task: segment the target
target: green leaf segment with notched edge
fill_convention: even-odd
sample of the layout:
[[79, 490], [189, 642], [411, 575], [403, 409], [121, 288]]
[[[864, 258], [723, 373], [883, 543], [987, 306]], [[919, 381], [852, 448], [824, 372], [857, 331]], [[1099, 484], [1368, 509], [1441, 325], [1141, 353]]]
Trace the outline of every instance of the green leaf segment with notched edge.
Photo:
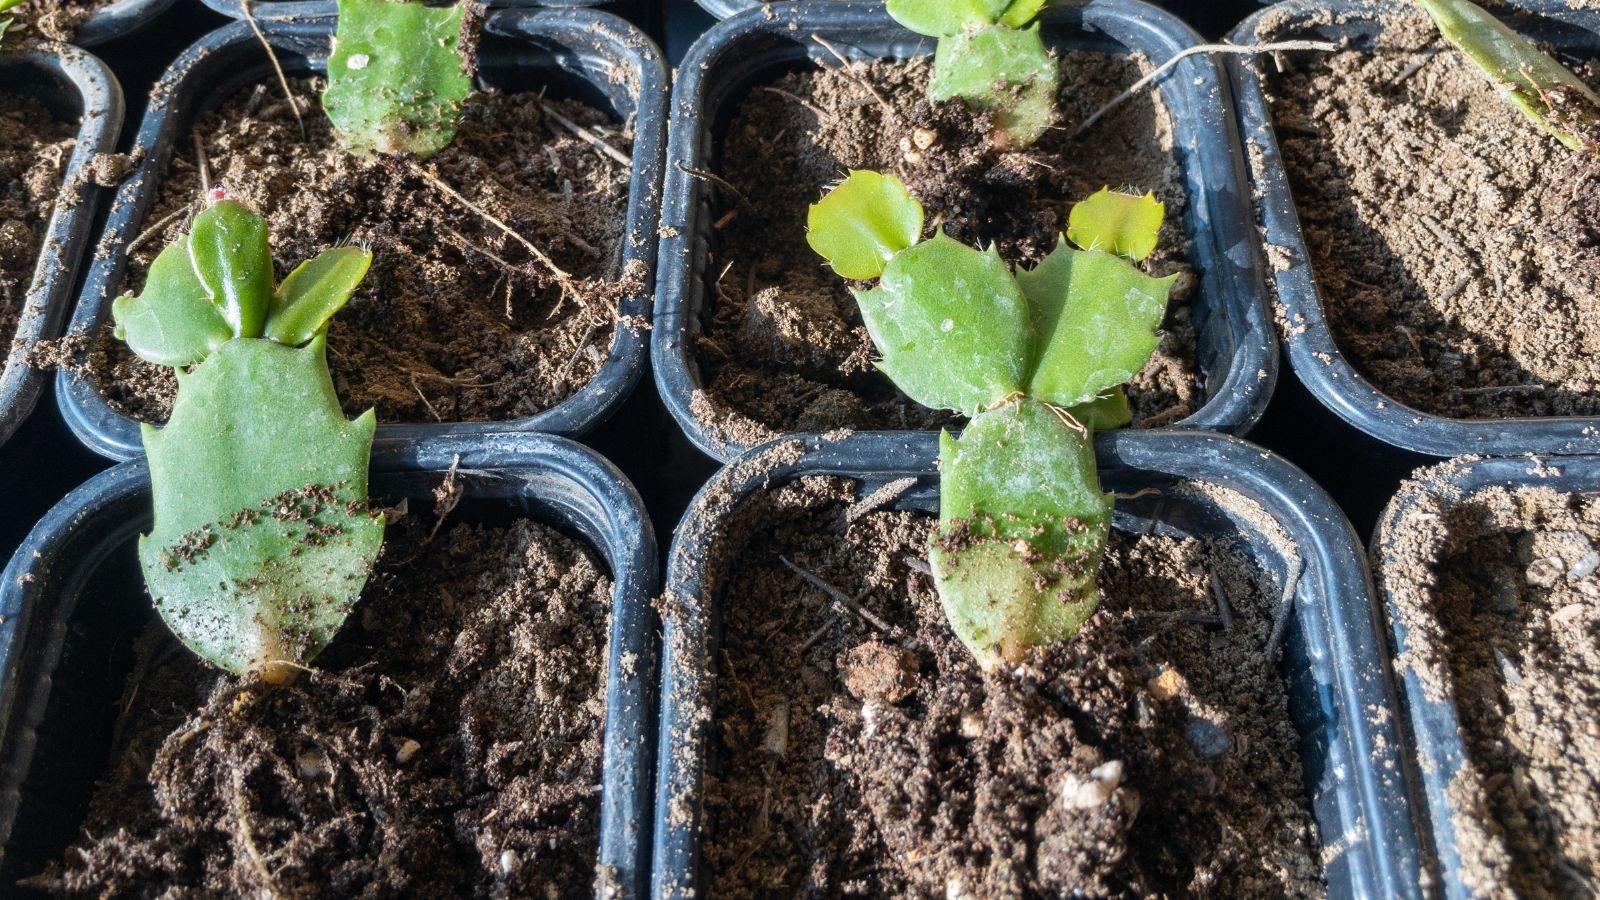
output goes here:
[[1045, 5], [1045, 0], [888, 0], [887, 11], [898, 23], [920, 34], [939, 38], [929, 88], [930, 98], [939, 103], [958, 97], [994, 116], [996, 142], [1012, 146], [1027, 146], [1037, 141], [1051, 124], [1059, 81], [1059, 68], [1044, 46], [1038, 24], [1029, 25]]
[[1600, 155], [1600, 96], [1573, 73], [1471, 0], [1416, 0], [1433, 19], [1445, 37], [1458, 48], [1498, 87], [1504, 97], [1571, 148]]
[[368, 462], [376, 422], [372, 411], [346, 421], [334, 391], [325, 356], [326, 321], [345, 304], [368, 270], [371, 255], [358, 247], [333, 248], [302, 264], [274, 288], [266, 222], [247, 208], [217, 194], [191, 227], [156, 258], [141, 294], [122, 296], [112, 304], [116, 335], [144, 360], [177, 368], [178, 396], [165, 427], [142, 426], [154, 502], [154, 527], [139, 543], [140, 564], [157, 609], [174, 633], [199, 656], [229, 671], [283, 683], [323, 649], [345, 619], [365, 583], [382, 542], [383, 523], [367, 509]]
[[1092, 443], [1093, 430], [1125, 426], [1132, 417], [1121, 387], [1154, 352], [1172, 280], [1148, 277], [1133, 264], [1153, 251], [1165, 209], [1154, 197], [1099, 192], [1071, 210], [1069, 233], [1038, 267], [1013, 275], [994, 249], [979, 251], [942, 234], [920, 241], [924, 210], [895, 178], [872, 172], [855, 172], [808, 212], [809, 243], [844, 276], [879, 283], [855, 295], [885, 371], [906, 394], [926, 406], [958, 410], [973, 418], [959, 439], [941, 435], [941, 526], [929, 553], [941, 599], [952, 628], [985, 668], [1019, 660], [1029, 648], [1072, 637], [1099, 604], [1096, 578], [1109, 529], [1112, 499], [1099, 489]]
[[454, 139], [464, 99], [471, 91], [478, 8], [468, 1], [442, 7], [429, 7], [416, 0], [339, 0], [337, 30], [328, 66], [328, 85], [321, 100], [345, 148], [354, 153], [410, 154], [423, 159], [438, 153]]

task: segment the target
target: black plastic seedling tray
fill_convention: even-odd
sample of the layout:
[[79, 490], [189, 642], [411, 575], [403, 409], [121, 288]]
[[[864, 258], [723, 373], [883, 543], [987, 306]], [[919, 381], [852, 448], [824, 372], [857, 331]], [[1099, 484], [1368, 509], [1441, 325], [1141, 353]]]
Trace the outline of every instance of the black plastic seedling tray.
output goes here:
[[[1330, 897], [1422, 897], [1426, 862], [1414, 818], [1413, 775], [1403, 748], [1379, 616], [1364, 555], [1348, 522], [1324, 492], [1287, 462], [1243, 441], [1215, 434], [1120, 431], [1098, 438], [1103, 485], [1125, 495], [1160, 486], [1162, 496], [1118, 500], [1114, 527], [1124, 531], [1224, 536], [1284, 584], [1296, 585], [1282, 668], [1322, 845]], [[862, 497], [889, 482], [912, 476], [918, 484], [901, 495], [895, 507], [936, 512], [938, 492], [936, 435], [904, 432], [856, 435], [836, 441], [803, 434], [756, 449], [730, 465], [702, 491], [673, 538], [664, 597], [664, 626], [653, 886], [656, 897], [686, 898], [703, 894], [699, 857], [708, 744], [716, 725], [703, 711], [715, 709], [716, 674], [711, 665], [720, 638], [722, 598], [707, 569], [726, 518], [756, 494], [802, 477], [824, 475], [855, 479]], [[1257, 513], [1226, 508], [1209, 493], [1183, 490], [1185, 483], [1227, 488], [1254, 502], [1288, 538], [1289, 547], [1262, 532]]]
[[[259, 20], [282, 19], [310, 19], [336, 15], [337, 0], [203, 0], [206, 6], [228, 17], [238, 19], [245, 17], [247, 6], [249, 14]], [[486, 4], [490, 9], [523, 8], [570, 8], [603, 7], [625, 14], [643, 3], [638, 0], [489, 0]]]
[[[1241, 58], [1230, 61], [1242, 131], [1251, 151], [1253, 175], [1259, 194], [1259, 212], [1266, 242], [1283, 250], [1290, 262], [1272, 274], [1285, 319], [1295, 325], [1283, 338], [1285, 352], [1297, 376], [1321, 402], [1354, 427], [1390, 445], [1434, 457], [1600, 452], [1600, 417], [1536, 417], [1471, 419], [1437, 416], [1416, 410], [1383, 393], [1342, 354], [1330, 329], [1321, 292], [1287, 178], [1264, 85], [1264, 63]], [[1236, 44], [1258, 43], [1269, 26], [1272, 35], [1304, 34], [1328, 41], [1350, 40], [1358, 47], [1368, 43], [1379, 27], [1376, 16], [1410, 10], [1411, 4], [1397, 0], [1288, 0], [1249, 17], [1229, 38]], [[1570, 57], [1590, 59], [1600, 56], [1600, 9], [1578, 9], [1563, 0], [1519, 0], [1512, 5], [1538, 13], [1539, 20], [1521, 20], [1518, 27]]]
[[[1245, 14], [1241, 11], [1249, 4], [1249, 0], [1160, 0], [1155, 4], [1170, 10], [1205, 34], [1221, 34], [1236, 24]], [[719, 19], [727, 18], [753, 8], [758, 9], [771, 4], [766, 0], [694, 0], [705, 10]]]
[[[711, 305], [708, 265], [713, 219], [708, 188], [688, 171], [713, 168], [722, 134], [733, 108], [754, 86], [826, 55], [808, 36], [819, 33], [852, 58], [909, 58], [933, 53], [935, 42], [899, 27], [877, 3], [807, 0], [746, 11], [713, 27], [688, 51], [674, 86], [658, 277], [659, 297], [651, 351], [657, 386], [666, 405], [695, 444], [712, 457], [726, 462], [749, 447], [724, 441], [693, 414], [690, 400], [703, 384], [693, 345]], [[1182, 61], [1157, 84], [1170, 115], [1190, 202], [1185, 223], [1201, 285], [1192, 303], [1206, 402], [1176, 428], [1244, 433], [1259, 418], [1271, 395], [1277, 372], [1277, 355], [1241, 149], [1226, 74], [1217, 59], [1202, 54]], [[1170, 13], [1136, 0], [1096, 0], [1047, 10], [1042, 20], [1046, 42], [1053, 47], [1143, 54], [1158, 64], [1202, 39]]]
[[78, 26], [74, 33], [72, 43], [82, 47], [93, 47], [134, 36], [151, 24], [154, 20], [173, 6], [179, 0], [118, 0], [109, 5], [95, 11], [88, 20]]
[[[1421, 775], [1422, 796], [1421, 805], [1432, 853], [1437, 858], [1443, 896], [1456, 900], [1476, 896], [1462, 881], [1462, 861], [1453, 819], [1459, 808], [1450, 798], [1450, 788], [1468, 757], [1458, 711], [1453, 701], [1435, 699], [1427, 689], [1422, 673], [1407, 665], [1399, 673], [1412, 746]], [[1431, 512], [1464, 501], [1480, 491], [1495, 487], [1540, 487], [1563, 493], [1600, 494], [1600, 456], [1572, 456], [1547, 461], [1518, 458], [1469, 460], [1453, 464], [1443, 484], [1404, 489], [1391, 503], [1372, 538], [1372, 560], [1381, 573], [1401, 522], [1421, 508]], [[1381, 588], [1383, 601], [1387, 609], [1392, 644], [1398, 653], [1407, 648], [1409, 631], [1404, 625], [1394, 597]]]
[[[575, 97], [634, 122], [633, 166], [622, 256], [616, 269], [646, 272], [642, 289], [623, 298], [607, 358], [595, 378], [565, 401], [527, 418], [504, 422], [380, 424], [376, 443], [514, 431], [582, 435], [603, 421], [627, 398], [644, 372], [654, 266], [664, 133], [667, 73], [659, 52], [644, 34], [610, 13], [576, 10], [506, 10], [490, 15], [479, 50], [480, 78], [494, 86], [510, 90], [544, 89], [553, 97]], [[109, 316], [111, 301], [121, 291], [127, 267], [127, 247], [145, 228], [171, 159], [197, 119], [244, 86], [272, 75], [270, 62], [250, 23], [236, 22], [217, 30], [183, 52], [156, 86], [133, 149], [140, 162], [119, 189], [68, 332], [95, 340]], [[58, 395], [65, 420], [91, 449], [115, 460], [129, 459], [142, 452], [137, 421], [112, 408], [89, 377], [66, 368], [59, 374]], [[333, 30], [331, 19], [308, 21], [275, 20], [256, 23], [289, 74], [325, 71]]]
[[[142, 587], [133, 540], [151, 524], [147, 467], [140, 461], [116, 466], [75, 490], [43, 519], [13, 557], [0, 585], [0, 885], [38, 872], [74, 840], [97, 779], [106, 765], [119, 700], [133, 664], [130, 638], [156, 615]], [[616, 469], [591, 452], [561, 438], [525, 434], [514, 438], [450, 440], [411, 446], [385, 462], [407, 468], [373, 476], [373, 497], [392, 504], [404, 498], [425, 509], [445, 472], [456, 463], [464, 496], [452, 517], [498, 523], [526, 516], [588, 542], [604, 559], [615, 585], [609, 641], [599, 863], [613, 868], [625, 897], [644, 897], [647, 882], [653, 785], [655, 668], [658, 628], [650, 603], [659, 581], [655, 538], [636, 493]]]
[[55, 117], [78, 122], [76, 141], [66, 167], [61, 190], [45, 230], [29, 291], [22, 305], [16, 330], [0, 379], [0, 444], [10, 437], [35, 408], [48, 376], [24, 362], [25, 352], [39, 341], [57, 337], [74, 298], [72, 292], [103, 191], [88, 178], [87, 169], [94, 155], [114, 150], [124, 111], [123, 93], [113, 74], [100, 60], [75, 46], [51, 43], [33, 45], [20, 52], [0, 55], [0, 82], [11, 92], [37, 98]]

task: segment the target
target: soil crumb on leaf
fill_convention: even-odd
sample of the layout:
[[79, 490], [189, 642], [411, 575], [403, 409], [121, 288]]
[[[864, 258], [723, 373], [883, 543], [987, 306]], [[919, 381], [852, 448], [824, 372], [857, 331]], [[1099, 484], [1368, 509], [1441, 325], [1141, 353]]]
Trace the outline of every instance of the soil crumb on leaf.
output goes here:
[[1342, 352], [1386, 393], [1418, 409], [1443, 416], [1478, 417], [1600, 415], [1600, 169], [1589, 157], [1571, 152], [1505, 102], [1462, 54], [1444, 45], [1429, 19], [1419, 14], [1386, 18], [1376, 42], [1338, 53], [1293, 55], [1292, 66], [1268, 79], [1274, 121], [1329, 322]]
[[[1195, 539], [1116, 537], [1103, 578], [1108, 600], [1075, 640], [1033, 654], [1018, 669], [986, 678], [949, 629], [930, 579], [909, 562], [924, 558], [933, 518], [913, 512], [879, 511], [845, 521], [854, 490], [843, 481], [812, 478], [763, 495], [736, 514], [714, 556], [713, 578], [727, 586], [706, 799], [708, 832], [703, 848], [708, 897], [811, 895], [989, 897], [1168, 895], [1321, 896], [1319, 850], [1281, 676], [1262, 659], [1276, 591], [1271, 579], [1227, 547]], [[889, 632], [835, 605], [782, 561], [786, 559], [823, 579], [891, 626]], [[1230, 633], [1182, 621], [1216, 610], [1207, 585], [1213, 570], [1228, 593], [1235, 619]]]
[[29, 97], [13, 95], [0, 98], [0, 186], [0, 334], [8, 345], [14, 343], [16, 329], [41, 255], [49, 220], [61, 192], [63, 177], [75, 143], [74, 128], [55, 119], [41, 103]]
[[[558, 125], [541, 104], [598, 133], [624, 154], [631, 150], [631, 127], [619, 130], [597, 110], [569, 101], [544, 101], [534, 94], [475, 93], [468, 98], [460, 131], [453, 144], [424, 165], [444, 183], [530, 241], [573, 277], [565, 284], [521, 243], [420, 175], [418, 164], [406, 160], [352, 157], [340, 147], [318, 102], [320, 79], [291, 80], [306, 134], [274, 81], [244, 89], [198, 123], [210, 183], [224, 186], [268, 220], [279, 277], [326, 248], [353, 242], [373, 251], [374, 263], [360, 290], [330, 324], [329, 359], [339, 396], [348, 415], [374, 407], [381, 422], [491, 421], [528, 417], [563, 401], [595, 376], [609, 351], [621, 298], [643, 290], [642, 273], [620, 271], [631, 171]], [[171, 369], [142, 362], [112, 337], [108, 321], [90, 361], [91, 375], [116, 408], [143, 421], [165, 422], [177, 387]], [[201, 195], [197, 155], [186, 134], [146, 224], [166, 223], [132, 255], [127, 290], [138, 290], [154, 255], [182, 231]]]
[[604, 684], [611, 583], [589, 550], [541, 525], [520, 521], [506, 528], [454, 525], [428, 544], [422, 523], [409, 519], [392, 530], [380, 569], [338, 639], [292, 686], [274, 689], [207, 670], [157, 624], [144, 639], [145, 675], [131, 679], [112, 765], [91, 806], [82, 841], [33, 885], [57, 893], [111, 896], [524, 897], [573, 896], [591, 892], [596, 876]]
[[1182, 222], [1189, 199], [1173, 148], [1170, 120], [1157, 95], [1147, 92], [1124, 104], [1081, 139], [1069, 140], [1071, 128], [1140, 76], [1140, 64], [1124, 57], [1067, 52], [1061, 58], [1060, 124], [1030, 150], [998, 153], [988, 144], [989, 122], [958, 101], [934, 106], [927, 101], [928, 61], [875, 61], [846, 71], [834, 66], [788, 74], [774, 82], [754, 87], [737, 107], [713, 168], [738, 194], [714, 183], [704, 186], [716, 198], [705, 313], [695, 350], [707, 387], [694, 398], [694, 414], [723, 439], [752, 445], [792, 430], [934, 427], [950, 419], [910, 402], [873, 366], [874, 350], [849, 288], [806, 244], [806, 209], [851, 170], [869, 169], [896, 174], [925, 206], [929, 230], [941, 223], [950, 236], [972, 245], [996, 243], [1009, 265], [1035, 265], [1056, 246], [1072, 204], [1105, 186], [1154, 192], [1168, 207], [1160, 248], [1145, 267], [1155, 275], [1182, 273], [1157, 354], [1128, 387], [1137, 419], [1171, 423], [1203, 403], [1188, 299], [1195, 284]]
[[1600, 757], [1600, 536], [1600, 499], [1539, 488], [1494, 488], [1459, 497], [1437, 486], [1433, 476], [1449, 473], [1441, 467], [1406, 487], [1417, 502], [1396, 524], [1379, 561], [1382, 585], [1394, 598], [1408, 637], [1398, 662], [1402, 672], [1415, 672], [1432, 698], [1456, 704], [1469, 756], [1448, 789], [1466, 884], [1476, 892], [1551, 897], [1590, 897], [1600, 879], [1600, 779], [1593, 766]]

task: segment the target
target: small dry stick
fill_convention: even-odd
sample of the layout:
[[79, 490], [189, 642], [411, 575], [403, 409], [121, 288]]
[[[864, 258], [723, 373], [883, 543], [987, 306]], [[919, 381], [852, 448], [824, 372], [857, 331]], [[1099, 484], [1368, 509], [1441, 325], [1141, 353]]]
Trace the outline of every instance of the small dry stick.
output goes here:
[[813, 33], [811, 39], [833, 56], [842, 64], [845, 73], [868, 91], [876, 101], [892, 115], [896, 115], [896, 109], [877, 90], [869, 81], [856, 75], [852, 62], [830, 43], [817, 34]]
[[1209, 587], [1217, 608], [1217, 617], [1224, 630], [1233, 630], [1233, 616], [1226, 593], [1216, 572], [1213, 570], [1208, 573], [1209, 577]]
[[840, 620], [841, 614], [836, 612], [803, 643], [798, 649], [798, 655], [802, 655], [814, 645], [819, 640]]
[[457, 191], [432, 172], [420, 165], [413, 162], [410, 167], [424, 179], [451, 198], [474, 212], [517, 242], [521, 244], [556, 276], [564, 291], [574, 290], [571, 284], [574, 277], [562, 269], [547, 255], [530, 241], [514, 230], [509, 225]]
[[803, 578], [814, 587], [822, 591], [838, 605], [853, 612], [885, 634], [892, 634], [894, 629], [880, 618], [862, 607], [854, 600], [816, 575], [794, 563], [786, 557], [780, 555], [780, 560], [789, 568]]
[[1305, 559], [1301, 556], [1297, 555], [1294, 561], [1294, 566], [1286, 580], [1284, 589], [1274, 616], [1273, 625], [1265, 649], [1265, 658], [1270, 664], [1277, 661], [1286, 632], [1294, 601], [1305, 566]]
[[140, 247], [152, 239], [160, 235], [172, 223], [186, 216], [192, 212], [192, 206], [185, 206], [163, 217], [152, 225], [130, 242], [125, 253], [130, 256]]
[[727, 181], [714, 173], [706, 170], [689, 167], [680, 162], [675, 161], [674, 166], [686, 174], [692, 177], [710, 182], [728, 191], [740, 205], [754, 211], [758, 208], [737, 188]]
[[917, 477], [904, 477], [886, 483], [869, 495], [850, 507], [846, 512], [845, 517], [847, 523], [853, 523], [865, 516], [892, 503], [917, 483]]
[[435, 521], [427, 536], [422, 543], [427, 544], [432, 541], [443, 524], [459, 503], [464, 493], [464, 489], [458, 479], [460, 455], [456, 453], [441, 483], [433, 491], [435, 503], [434, 513]]
[[540, 101], [539, 105], [542, 111], [571, 133], [598, 149], [606, 156], [624, 166], [631, 168], [632, 162], [630, 157], [605, 142], [589, 131], [563, 115], [547, 103]]
[[1104, 105], [1090, 116], [1072, 132], [1068, 139], [1076, 139], [1098, 122], [1107, 114], [1154, 82], [1184, 60], [1193, 56], [1210, 54], [1227, 55], [1258, 55], [1263, 53], [1289, 51], [1313, 51], [1332, 52], [1341, 48], [1337, 43], [1313, 41], [1286, 41], [1281, 42], [1251, 45], [1217, 44], [1204, 44], [1191, 47], [1179, 52]]
[[811, 102], [791, 92], [772, 86], [763, 86], [761, 90], [783, 97], [809, 110], [820, 119], [824, 120], [828, 118], [826, 114], [822, 109]]
[[1460, 389], [1462, 394], [1488, 394], [1510, 392], [1537, 392], [1545, 390], [1545, 386], [1538, 384], [1523, 384], [1519, 385], [1483, 386]]
[[211, 180], [208, 159], [204, 149], [203, 141], [198, 132], [192, 136], [197, 159], [198, 176], [200, 180], [202, 196], [209, 196], [211, 189]]
[[266, 53], [281, 88], [296, 120], [302, 139], [308, 139], [308, 132], [297, 103], [289, 84], [284, 70], [279, 62], [274, 49], [260, 28], [252, 12], [253, 0], [242, 0], [241, 9], [244, 17]]

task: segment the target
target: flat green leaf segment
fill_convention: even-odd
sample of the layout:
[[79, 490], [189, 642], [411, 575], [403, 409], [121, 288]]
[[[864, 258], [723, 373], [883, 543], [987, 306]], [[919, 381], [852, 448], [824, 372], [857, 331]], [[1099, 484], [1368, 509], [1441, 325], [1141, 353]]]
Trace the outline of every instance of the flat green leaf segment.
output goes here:
[[887, 265], [878, 288], [855, 294], [869, 332], [881, 356], [878, 366], [909, 396], [926, 407], [956, 409], [970, 416], [1020, 391], [1025, 377], [1031, 329], [1027, 300], [995, 250], [977, 251], [941, 233], [896, 255]]
[[142, 428], [154, 499], [154, 530], [140, 539], [139, 554], [148, 590], [172, 631], [202, 658], [239, 675], [254, 672], [271, 681], [285, 681], [328, 643], [357, 599], [382, 543], [383, 523], [366, 510], [368, 462], [376, 423], [371, 410], [354, 421], [345, 420], [326, 363], [326, 322], [356, 290], [371, 261], [368, 251], [351, 247], [331, 249], [302, 264], [274, 290], [266, 222], [242, 205], [215, 196], [190, 229], [159, 254], [141, 295], [118, 298], [113, 307], [117, 335], [148, 361], [177, 367], [178, 394], [167, 426]]
[[325, 362], [324, 340], [320, 335], [304, 349], [263, 339], [231, 340], [190, 373], [179, 372], [179, 397], [167, 426], [142, 428], [150, 471], [155, 514], [154, 529], [138, 543], [146, 583], [162, 617], [181, 640], [205, 660], [234, 673], [271, 672], [283, 661], [303, 666], [327, 645], [357, 599], [382, 543], [383, 524], [366, 509], [368, 459], [376, 422], [371, 410], [352, 422], [344, 419]]
[[1147, 276], [1123, 258], [1106, 253], [1077, 250], [1061, 243], [1036, 269], [1016, 274], [1034, 312], [1037, 334], [1038, 362], [1026, 390], [1031, 396], [1065, 408], [1089, 402], [1106, 391], [1131, 379], [1145, 364], [1159, 343], [1158, 329], [1164, 317], [1170, 290], [1176, 276], [1158, 279]]
[[929, 554], [945, 612], [955, 632], [986, 669], [1001, 661], [1017, 663], [1029, 647], [1046, 645], [1075, 634], [1099, 605], [1096, 577], [1109, 531], [1113, 499], [1099, 489], [1090, 434], [1067, 425], [1055, 410], [1029, 398], [975, 416], [958, 441], [945, 434], [941, 438], [940, 531]]
[[198, 364], [229, 339], [268, 336], [284, 344], [304, 344], [348, 301], [370, 265], [371, 253], [353, 246], [328, 250], [297, 268], [275, 292], [272, 285], [272, 265], [265, 220], [241, 204], [221, 198], [196, 216], [192, 228], [163, 250], [152, 265], [142, 293], [116, 298], [112, 308], [115, 336], [125, 341], [136, 354], [149, 362], [176, 367]]
[[992, 113], [997, 139], [1004, 145], [1027, 146], [1037, 141], [1052, 123], [1059, 78], [1058, 66], [1044, 46], [1038, 25], [1022, 31], [1002, 24], [939, 39], [929, 91], [931, 100], [942, 103], [958, 96], [977, 109]]
[[887, 10], [891, 17], [905, 27], [920, 34], [935, 37], [945, 37], [996, 23], [1012, 4], [1010, 0], [888, 0]]
[[[939, 234], [896, 253], [884, 264], [878, 288], [854, 293], [887, 375], [909, 396], [927, 406], [957, 409], [973, 417], [960, 439], [941, 438], [941, 523], [930, 555], [941, 601], [953, 629], [985, 668], [1019, 660], [1028, 648], [1071, 638], [1098, 606], [1095, 580], [1109, 528], [1112, 501], [1098, 486], [1092, 443], [1094, 430], [1121, 427], [1133, 419], [1123, 384], [1145, 365], [1155, 346], [1173, 280], [1146, 276], [1130, 261], [1150, 254], [1162, 223], [1163, 207], [1153, 196], [1127, 197], [1102, 191], [1070, 213], [1077, 240], [1090, 249], [1073, 249], [1064, 240], [1037, 268], [1014, 276], [993, 248], [984, 253]], [[898, 180], [857, 172], [812, 210], [812, 246], [832, 246], [870, 228], [841, 218], [876, 219], [884, 214], [863, 197], [900, 195], [883, 184]]]
[[328, 84], [322, 102], [345, 148], [354, 153], [410, 154], [427, 159], [447, 146], [454, 139], [462, 104], [472, 88], [470, 53], [475, 17], [469, 16], [469, 3], [461, 2], [442, 7], [426, 7], [418, 0], [339, 0], [337, 32], [328, 65]]
[[1150, 193], [1140, 196], [1117, 193], [1105, 188], [1075, 205], [1070, 212], [1067, 237], [1083, 250], [1102, 250], [1138, 261], [1144, 260], [1156, 249], [1165, 211], [1165, 206]]
[[807, 239], [812, 249], [827, 260], [838, 273], [847, 278], [865, 280], [879, 277], [888, 261], [920, 239], [924, 221], [924, 209], [897, 179], [869, 171], [852, 171], [846, 181], [808, 210]]
[[1470, 0], [1416, 0], [1433, 19], [1445, 37], [1460, 50], [1498, 87], [1504, 97], [1571, 148], [1600, 154], [1600, 96], [1572, 72], [1538, 49], [1535, 45]]

